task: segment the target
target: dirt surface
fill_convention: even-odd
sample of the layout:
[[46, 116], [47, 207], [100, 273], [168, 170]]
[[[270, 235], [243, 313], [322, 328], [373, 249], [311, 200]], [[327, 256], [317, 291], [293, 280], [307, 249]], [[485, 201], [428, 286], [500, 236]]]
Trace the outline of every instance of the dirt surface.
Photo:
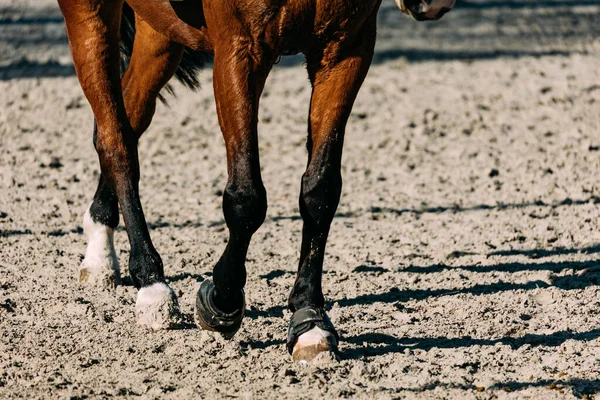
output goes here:
[[[187, 323], [182, 329], [156, 333], [137, 327], [134, 312], [136, 289], [128, 283], [111, 292], [80, 287], [76, 274], [85, 249], [81, 218], [95, 190], [99, 167], [91, 141], [92, 115], [74, 75], [60, 14], [53, 1], [0, 1], [0, 341], [0, 398], [130, 398], [296, 398], [345, 397], [368, 398], [536, 399], [593, 398], [600, 389], [600, 189], [600, 8], [596, 1], [485, 1], [464, 3], [438, 23], [417, 23], [401, 15], [390, 0], [383, 5], [377, 57], [350, 118], [343, 163], [344, 191], [330, 237], [325, 265], [325, 292], [332, 319], [343, 338], [341, 363], [319, 367], [294, 365], [284, 346], [289, 311], [285, 307], [297, 263], [302, 228], [297, 205], [300, 178], [304, 167], [309, 86], [300, 58], [285, 58], [270, 76], [261, 105], [260, 129], [263, 176], [269, 199], [268, 219], [255, 236], [248, 255], [247, 319], [233, 342], [223, 342]], [[141, 142], [142, 198], [155, 244], [163, 258], [168, 280], [190, 322], [196, 289], [219, 257], [227, 237], [221, 210], [221, 196], [226, 180], [225, 151], [216, 120], [210, 71], [204, 72], [199, 93], [177, 89], [178, 99], [169, 98], [171, 108], [160, 106], [152, 126]], [[125, 278], [129, 250], [124, 230], [120, 229], [115, 240]]]

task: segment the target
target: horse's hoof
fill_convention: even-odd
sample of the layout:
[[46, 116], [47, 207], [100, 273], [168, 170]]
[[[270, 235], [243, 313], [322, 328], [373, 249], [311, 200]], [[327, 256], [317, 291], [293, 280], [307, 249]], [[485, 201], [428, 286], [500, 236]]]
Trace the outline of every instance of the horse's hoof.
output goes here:
[[121, 284], [120, 269], [118, 259], [115, 251], [113, 242], [114, 230], [109, 227], [93, 221], [90, 215], [89, 207], [84, 216], [83, 226], [88, 238], [88, 243], [84, 260], [79, 268], [79, 282], [84, 284], [106, 288], [113, 288]]
[[167, 284], [158, 282], [146, 287], [141, 288], [138, 293], [136, 304], [136, 311], [138, 324], [154, 330], [164, 329], [168, 329], [176, 325], [180, 322], [181, 316], [176, 295], [173, 291]]
[[198, 326], [203, 329], [220, 333], [226, 339], [231, 339], [240, 328], [244, 315], [245, 307], [244, 293], [242, 289], [242, 304], [238, 309], [231, 313], [227, 313], [223, 312], [216, 307], [214, 301], [215, 287], [212, 281], [207, 279], [202, 282], [197, 293], [195, 308], [195, 319]]
[[339, 337], [333, 325], [322, 308], [318, 307], [307, 307], [296, 311], [293, 315], [291, 319], [288, 331], [287, 348], [294, 361], [313, 364], [324, 364], [332, 362], [339, 361], [338, 348]]
[[121, 284], [121, 280], [118, 267], [115, 269], [110, 264], [106, 265], [106, 264], [98, 266], [91, 266], [84, 261], [79, 269], [79, 282], [87, 285], [105, 288], [114, 288]]
[[302, 363], [317, 365], [327, 364], [333, 362], [339, 361], [337, 345], [337, 340], [334, 335], [327, 331], [320, 329], [317, 325], [309, 331], [299, 336], [297, 341], [292, 350], [292, 357], [294, 361]]

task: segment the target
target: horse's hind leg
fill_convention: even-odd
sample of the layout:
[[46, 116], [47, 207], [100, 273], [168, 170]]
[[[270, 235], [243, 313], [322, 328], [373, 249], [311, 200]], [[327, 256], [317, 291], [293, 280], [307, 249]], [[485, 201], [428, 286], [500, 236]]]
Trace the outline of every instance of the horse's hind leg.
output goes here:
[[[115, 82], [119, 80], [118, 71], [108, 69], [111, 59], [118, 58], [118, 49], [111, 48], [110, 43], [117, 41], [121, 8], [120, 2], [83, 1], [61, 0], [59, 2], [65, 18], [75, 65], [82, 88], [92, 106], [94, 113], [102, 118], [103, 125], [116, 122], [115, 109], [104, 103], [108, 100], [112, 102], [112, 92], [117, 91]], [[114, 286], [120, 283], [119, 263], [114, 249], [113, 234], [119, 220], [118, 211], [118, 200], [103, 172], [92, 203], [84, 215], [83, 226], [89, 240], [85, 256], [79, 270], [79, 281], [105, 287]], [[94, 145], [96, 146], [98, 124], [94, 121]], [[97, 53], [105, 53], [103, 57], [93, 58]], [[91, 16], [87, 23], [81, 22]], [[113, 55], [106, 52], [112, 51]]]
[[88, 241], [85, 256], [79, 269], [79, 282], [104, 287], [115, 287], [121, 283], [119, 263], [114, 246], [114, 230], [117, 226], [119, 221], [118, 210], [118, 201], [102, 174], [92, 202], [84, 214], [83, 225]]
[[[183, 54], [183, 45], [171, 41], [156, 31], [140, 18], [136, 17], [136, 36], [129, 66], [121, 81], [125, 106], [129, 121], [135, 135], [139, 138], [149, 126], [155, 111], [158, 94], [175, 72]], [[79, 271], [80, 282], [105, 287], [111, 287], [120, 284], [120, 271], [113, 240], [114, 231], [119, 221], [118, 199], [102, 174], [94, 198], [84, 216], [83, 226], [88, 238], [88, 244], [85, 256]], [[97, 124], [94, 128], [94, 144], [97, 138]]]
[[136, 32], [133, 50], [129, 66], [124, 75], [122, 81], [124, 101], [127, 114], [132, 128], [139, 138], [150, 124], [154, 114], [159, 93], [175, 73], [183, 56], [184, 46], [170, 40], [165, 36], [155, 30], [147, 23], [136, 15], [135, 21]]
[[[321, 58], [315, 59], [307, 55], [308, 69], [313, 88], [310, 112], [308, 147], [309, 155], [308, 165], [302, 179], [300, 199], [300, 210], [304, 223], [299, 268], [294, 286], [289, 298], [289, 307], [294, 313], [290, 322], [287, 347], [296, 361], [310, 361], [321, 353], [337, 353], [337, 333], [324, 312], [324, 297], [322, 291], [322, 271], [326, 243], [331, 224], [340, 198], [342, 182], [340, 169], [345, 126], [358, 91], [370, 66], [375, 38], [375, 22], [373, 17], [360, 34], [354, 47], [346, 51], [341, 60], [332, 62]], [[332, 49], [326, 49], [325, 56]]]
[[[107, 236], [118, 222], [116, 198], [121, 206], [131, 246], [129, 267], [133, 282], [140, 289], [136, 305], [139, 322], [153, 328], [167, 327], [178, 310], [177, 300], [172, 290], [165, 284], [162, 262], [151, 241], [140, 202], [138, 189], [139, 173], [137, 146], [139, 135], [148, 124], [152, 113], [143, 113], [136, 131], [129, 122], [119, 79], [119, 26], [123, 1], [81, 0], [59, 0], [65, 19], [76, 71], [83, 90], [92, 107], [97, 123], [95, 145], [99, 156], [102, 176], [94, 203], [87, 214], [89, 220], [86, 228], [91, 239], [94, 234]], [[133, 96], [132, 105], [144, 101], [145, 96]]]

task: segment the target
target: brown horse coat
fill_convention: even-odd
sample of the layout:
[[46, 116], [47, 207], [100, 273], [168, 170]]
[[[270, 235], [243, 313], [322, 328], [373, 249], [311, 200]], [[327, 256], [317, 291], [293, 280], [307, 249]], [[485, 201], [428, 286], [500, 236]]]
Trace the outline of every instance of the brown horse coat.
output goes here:
[[[322, 353], [336, 352], [338, 336], [325, 313], [321, 281], [324, 253], [331, 222], [339, 201], [342, 182], [340, 170], [345, 127], [357, 94], [371, 64], [376, 36], [376, 19], [381, 0], [187, 0], [179, 2], [146, 0], [105, 0], [58, 0], [65, 19], [77, 75], [96, 118], [94, 141], [102, 169], [99, 186], [85, 218], [85, 228], [89, 238], [88, 250], [80, 269], [80, 281], [88, 283], [119, 284], [120, 274], [112, 242], [113, 229], [118, 225], [120, 205], [131, 246], [129, 269], [133, 282], [139, 289], [136, 307], [139, 323], [156, 329], [167, 327], [177, 321], [178, 299], [166, 283], [162, 261], [150, 238], [139, 196], [138, 140], [150, 124], [160, 91], [176, 72], [194, 86], [193, 74], [184, 75], [182, 68], [191, 53], [200, 52], [214, 54], [213, 82], [218, 116], [227, 151], [228, 180], [223, 197], [223, 211], [229, 231], [229, 241], [213, 272], [213, 281], [205, 280], [198, 291], [195, 315], [200, 326], [230, 337], [240, 328], [245, 306], [243, 289], [246, 279], [245, 260], [251, 237], [265, 219], [267, 199], [260, 172], [257, 128], [259, 99], [269, 71], [282, 54], [304, 53], [312, 89], [308, 127], [308, 164], [302, 178], [299, 203], [304, 225], [297, 278], [289, 298], [289, 307], [294, 312], [288, 334], [288, 348], [296, 359], [310, 360]], [[454, 0], [398, 0], [402, 9], [418, 19], [436, 19], [454, 5]], [[135, 14], [135, 36], [129, 65], [121, 79], [119, 67], [119, 37], [124, 9]]]

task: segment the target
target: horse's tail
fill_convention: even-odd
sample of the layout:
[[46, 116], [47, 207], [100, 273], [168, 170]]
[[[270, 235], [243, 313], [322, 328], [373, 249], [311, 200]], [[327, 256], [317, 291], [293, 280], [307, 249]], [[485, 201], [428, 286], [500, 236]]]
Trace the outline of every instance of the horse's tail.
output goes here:
[[[192, 90], [196, 90], [200, 88], [200, 83], [198, 79], [198, 72], [206, 66], [210, 61], [210, 55], [200, 52], [185, 48], [183, 56], [179, 66], [175, 73], [175, 77], [185, 86]], [[124, 3], [122, 16], [120, 36], [121, 64], [121, 73], [124, 73], [129, 64], [133, 50], [133, 45], [136, 32], [135, 21], [135, 14], [132, 8], [126, 3]], [[165, 88], [168, 92], [173, 93], [172, 89], [168, 84]], [[159, 96], [162, 102], [166, 101], [163, 96]]]

